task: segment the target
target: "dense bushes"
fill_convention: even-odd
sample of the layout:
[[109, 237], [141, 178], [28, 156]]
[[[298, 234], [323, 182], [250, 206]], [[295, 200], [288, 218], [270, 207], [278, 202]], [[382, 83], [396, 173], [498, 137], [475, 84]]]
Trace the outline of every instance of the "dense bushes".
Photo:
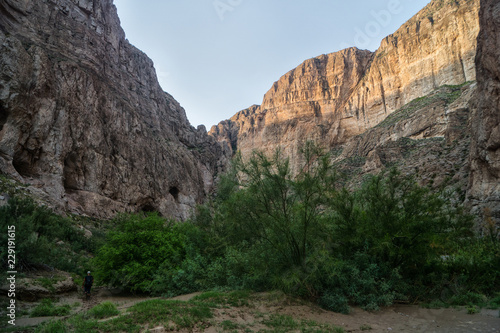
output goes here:
[[115, 219], [116, 229], [109, 233], [105, 244], [98, 252], [94, 262], [98, 269], [96, 277], [100, 282], [118, 286], [131, 291], [145, 292], [149, 290], [153, 276], [160, 265], [175, 265], [183, 259], [185, 238], [183, 234], [174, 231], [173, 227], [156, 214], [136, 215], [121, 215]]
[[[43, 265], [71, 272], [80, 273], [88, 268], [88, 254], [94, 252], [97, 248], [98, 244], [94, 238], [86, 238], [81, 230], [77, 228], [70, 219], [59, 216], [47, 208], [38, 206], [30, 199], [21, 199], [14, 197], [9, 200], [8, 205], [0, 207], [0, 228], [5, 231], [0, 234], [0, 244], [7, 244], [7, 226], [15, 226], [15, 237], [16, 269], [21, 270], [35, 268]], [[0, 261], [4, 268], [7, 263], [7, 246], [5, 245], [0, 248]]]
[[98, 253], [96, 260], [100, 278], [107, 282], [134, 290], [173, 295], [214, 288], [266, 290], [279, 289], [294, 295], [316, 300], [326, 308], [346, 313], [351, 303], [371, 310], [398, 301], [421, 301], [427, 299], [439, 299], [443, 302], [457, 302], [461, 295], [494, 294], [500, 287], [500, 246], [497, 234], [479, 239], [471, 232], [472, 220], [455, 202], [453, 194], [419, 186], [416, 181], [395, 171], [367, 178], [359, 189], [350, 191], [336, 186], [338, 182], [328, 156], [315, 146], [307, 144], [303, 150], [297, 170], [292, 172], [289, 162], [278, 151], [271, 158], [257, 152], [247, 161], [237, 158], [231, 171], [221, 180], [218, 194], [212, 202], [200, 208], [192, 222], [168, 225], [156, 215], [136, 215], [121, 217], [118, 229], [110, 234], [108, 242]]

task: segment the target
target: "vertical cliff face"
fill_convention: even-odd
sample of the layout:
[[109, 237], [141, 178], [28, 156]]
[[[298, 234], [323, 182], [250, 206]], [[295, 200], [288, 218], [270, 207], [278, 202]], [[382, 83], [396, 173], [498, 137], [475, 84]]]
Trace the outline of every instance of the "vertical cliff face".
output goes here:
[[195, 129], [190, 125], [181, 106], [159, 86], [152, 61], [143, 53], [128, 43], [122, 30], [112, 0], [51, 0], [29, 1], [0, 0], [0, 170], [31, 185], [34, 191], [45, 193], [52, 203], [62, 208], [101, 217], [110, 217], [117, 211], [158, 210], [168, 216], [185, 218], [195, 204], [202, 201], [212, 185], [213, 176], [217, 172], [222, 152], [203, 127]]
[[390, 113], [416, 98], [423, 96], [443, 85], [455, 85], [475, 80], [475, 68], [476, 40], [479, 30], [478, 16], [479, 0], [464, 0], [458, 1], [434, 0], [393, 34], [383, 40], [366, 75], [360, 83], [357, 90], [345, 103], [343, 109], [343, 117], [341, 127], [346, 128], [346, 135], [357, 134], [379, 123]]
[[469, 187], [469, 200], [481, 214], [491, 215], [497, 223], [500, 223], [500, 3], [496, 0], [481, 0], [480, 21], [481, 30], [478, 39], [478, 50], [476, 60], [478, 88], [478, 93], [472, 103], [474, 111], [472, 133], [472, 143], [470, 160], [471, 172]]
[[392, 35], [385, 38], [376, 52], [363, 51], [353, 48], [308, 60], [282, 77], [273, 86], [264, 97], [262, 105], [242, 111], [229, 120], [213, 127], [210, 133], [220, 141], [242, 151], [244, 155], [256, 148], [268, 150], [280, 145], [292, 159], [300, 143], [305, 140], [314, 140], [326, 147], [345, 142], [349, 138], [361, 133], [378, 124], [390, 114], [415, 98], [426, 95], [443, 85], [456, 85], [475, 80], [474, 58], [476, 51], [476, 39], [479, 29], [478, 16], [479, 0], [460, 0], [456, 1], [434, 0]]
[[308, 140], [313, 140], [330, 143], [336, 140], [337, 135], [335, 125], [339, 120], [339, 115], [337, 111], [345, 99], [350, 96], [365, 73], [374, 53], [368, 51], [362, 51], [355, 48], [351, 48], [342, 51], [307, 60], [298, 67], [281, 77], [266, 94], [262, 106], [253, 106], [238, 113], [229, 120], [223, 122], [212, 128], [211, 133], [220, 140], [228, 142], [231, 148], [240, 150], [245, 154], [257, 148], [272, 151], [279, 145], [284, 149], [285, 153], [292, 157], [296, 155], [301, 142]]

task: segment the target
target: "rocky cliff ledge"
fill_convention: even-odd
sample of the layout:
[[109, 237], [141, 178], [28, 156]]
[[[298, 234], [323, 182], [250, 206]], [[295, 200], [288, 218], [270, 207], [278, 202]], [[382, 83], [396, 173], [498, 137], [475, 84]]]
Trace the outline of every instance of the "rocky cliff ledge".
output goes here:
[[434, 0], [393, 34], [385, 38], [376, 52], [364, 51], [353, 48], [307, 60], [298, 67], [281, 77], [265, 95], [261, 106], [254, 106], [213, 127], [209, 133], [233, 150], [238, 149], [245, 155], [254, 149], [272, 150], [279, 145], [292, 159], [297, 153], [298, 146], [305, 140], [314, 140], [326, 147], [332, 147], [378, 124], [390, 114], [414, 99], [428, 94], [444, 85], [456, 85], [475, 80], [475, 68], [476, 40], [479, 30], [478, 16], [479, 0], [462, 0], [456, 1]]
[[478, 88], [476, 97], [471, 104], [474, 110], [472, 132], [472, 142], [470, 159], [471, 171], [469, 193], [468, 191], [470, 201], [479, 214], [490, 215], [500, 228], [500, 2], [496, 0], [481, 0], [480, 21], [481, 30], [478, 39], [478, 50], [476, 60]]
[[166, 216], [185, 218], [197, 202], [201, 202], [211, 189], [214, 174], [218, 171], [222, 151], [202, 126], [196, 130], [190, 125], [181, 106], [159, 86], [152, 61], [142, 52], [128, 43], [121, 28], [113, 0], [42, 0], [36, 1], [0, 0], [0, 171], [26, 183], [57, 207], [99, 217], [109, 217], [119, 211], [158, 210]]

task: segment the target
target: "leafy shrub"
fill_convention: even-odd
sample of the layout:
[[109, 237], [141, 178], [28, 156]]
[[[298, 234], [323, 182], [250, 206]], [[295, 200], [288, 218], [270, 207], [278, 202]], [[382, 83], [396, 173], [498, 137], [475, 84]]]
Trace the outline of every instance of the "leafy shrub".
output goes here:
[[[359, 190], [350, 192], [343, 190], [338, 192], [333, 204], [332, 253], [337, 255], [341, 261], [348, 262], [351, 270], [336, 275], [352, 277], [347, 285], [356, 286], [357, 293], [347, 292], [351, 300], [364, 307], [375, 308], [380, 305], [389, 304], [396, 298], [420, 298], [429, 291], [429, 287], [446, 280], [447, 273], [442, 257], [452, 253], [469, 242], [471, 235], [471, 217], [463, 213], [461, 208], [454, 205], [450, 194], [440, 191], [434, 191], [420, 186], [411, 178], [401, 176], [395, 169], [387, 174], [369, 177]], [[335, 283], [346, 292], [341, 279]]]
[[500, 239], [493, 239], [486, 237], [480, 238], [472, 238], [468, 239], [468, 243], [460, 246], [442, 265], [447, 275], [448, 283], [454, 285], [454, 294], [466, 294], [470, 292], [478, 294], [493, 295], [499, 291], [500, 281]]
[[495, 309], [500, 308], [500, 294], [496, 293], [498, 294], [491, 299], [490, 299], [488, 307], [491, 309]]
[[205, 289], [213, 288], [220, 285], [225, 285], [220, 281], [214, 282], [215, 277], [211, 276], [209, 267], [212, 260], [210, 253], [211, 246], [207, 234], [193, 224], [188, 222], [176, 224], [172, 226], [172, 232], [184, 240], [183, 245], [182, 255], [178, 257], [174, 264], [169, 260], [160, 264], [154, 275], [148, 290], [154, 294], [170, 297], [183, 294], [186, 294]]
[[109, 233], [106, 244], [100, 248], [94, 260], [96, 267], [96, 278], [105, 283], [131, 291], [148, 292], [151, 288], [151, 281], [160, 266], [167, 267], [175, 266], [182, 261], [185, 255], [185, 237], [176, 231], [172, 224], [155, 214], [134, 214], [130, 215], [121, 215], [115, 219], [117, 228]]
[[[410, 278], [422, 275], [422, 268], [448, 251], [454, 246], [456, 241], [468, 235], [471, 225], [471, 218], [463, 214], [461, 209], [450, 204], [451, 200], [446, 199], [447, 193], [436, 191], [432, 192], [429, 188], [421, 187], [411, 178], [401, 176], [396, 170], [392, 170], [389, 174], [370, 177], [359, 190], [351, 194], [352, 198], [335, 201], [335, 223], [337, 227], [334, 234], [335, 240], [340, 243], [337, 248], [347, 257], [354, 250], [369, 253], [371, 257], [387, 263], [393, 268], [397, 268], [404, 277]], [[349, 207], [342, 207], [347, 202]], [[343, 192], [342, 196], [350, 196]]]
[[481, 306], [481, 307], [486, 305], [487, 303], [487, 298], [483, 295], [471, 292], [469, 292], [465, 294], [454, 295], [450, 300], [450, 304], [453, 305], [466, 306], [466, 305], [470, 306], [474, 306], [476, 305]]
[[347, 314], [350, 312], [350, 308], [348, 304], [348, 299], [342, 294], [330, 292], [325, 292], [321, 298], [320, 297], [319, 303], [322, 307], [328, 310], [340, 313]]
[[470, 314], [475, 314], [479, 312], [479, 309], [474, 305], [472, 305], [467, 307], [467, 313]]
[[[366, 310], [376, 310], [381, 306], [386, 306], [391, 304], [397, 296], [395, 290], [399, 289], [401, 278], [397, 271], [390, 268], [389, 266], [378, 263], [368, 255], [363, 253], [355, 253], [351, 260], [338, 261], [335, 267], [326, 269], [327, 276], [323, 281], [323, 285], [322, 290], [326, 290], [322, 299], [327, 295], [327, 299], [331, 301], [330, 295], [343, 296], [345, 300], [360, 306]], [[334, 308], [325, 303], [321, 304], [332, 310]]]

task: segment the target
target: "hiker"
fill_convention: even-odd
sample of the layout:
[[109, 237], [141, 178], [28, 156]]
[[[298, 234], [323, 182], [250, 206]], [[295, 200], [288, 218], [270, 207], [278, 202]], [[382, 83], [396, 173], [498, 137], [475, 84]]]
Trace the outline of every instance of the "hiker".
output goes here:
[[90, 271], [88, 271], [87, 274], [87, 276], [85, 276], [84, 281], [82, 285], [83, 288], [84, 286], [84, 291], [86, 295], [87, 298], [90, 298], [90, 292], [93, 282], [93, 276], [92, 276]]

